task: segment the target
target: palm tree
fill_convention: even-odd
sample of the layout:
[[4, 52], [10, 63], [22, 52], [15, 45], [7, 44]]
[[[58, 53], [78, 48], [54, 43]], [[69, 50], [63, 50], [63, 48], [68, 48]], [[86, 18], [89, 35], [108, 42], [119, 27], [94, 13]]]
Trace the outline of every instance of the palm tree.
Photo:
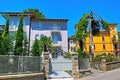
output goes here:
[[40, 43], [43, 50], [41, 51], [48, 52], [46, 51], [51, 51], [52, 53], [52, 49], [53, 49], [51, 37], [43, 36], [42, 36], [40, 40]]

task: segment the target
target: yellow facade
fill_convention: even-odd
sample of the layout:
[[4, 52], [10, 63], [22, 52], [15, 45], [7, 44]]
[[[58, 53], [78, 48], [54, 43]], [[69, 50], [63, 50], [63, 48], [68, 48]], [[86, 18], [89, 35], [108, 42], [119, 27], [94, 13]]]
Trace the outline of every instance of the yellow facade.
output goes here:
[[[115, 50], [116, 50], [113, 44], [113, 37], [117, 38], [116, 39], [115, 42], [116, 40], [116, 46], [117, 44], [118, 38], [118, 34], [116, 26], [118, 24], [109, 24], [109, 31], [102, 31], [101, 29], [99, 36], [93, 36], [92, 41], [93, 46], [92, 47], [92, 53], [95, 55], [93, 56], [98, 55], [105, 53], [108, 54], [115, 54], [116, 53]], [[89, 37], [89, 33], [88, 32], [88, 36], [85, 40], [85, 49], [84, 49], [86, 53], [90, 54], [89, 53], [89, 45], [90, 41]], [[78, 42], [76, 44], [78, 45], [76, 47], [78, 48], [79, 47]]]

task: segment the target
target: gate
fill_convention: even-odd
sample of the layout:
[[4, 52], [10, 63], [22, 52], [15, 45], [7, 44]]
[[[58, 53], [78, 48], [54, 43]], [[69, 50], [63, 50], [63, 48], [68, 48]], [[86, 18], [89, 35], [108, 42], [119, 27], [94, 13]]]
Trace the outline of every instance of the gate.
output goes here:
[[50, 69], [53, 71], [63, 71], [72, 70], [72, 60], [67, 58], [62, 57], [64, 56], [59, 56], [59, 57], [54, 59], [53, 57], [50, 61]]

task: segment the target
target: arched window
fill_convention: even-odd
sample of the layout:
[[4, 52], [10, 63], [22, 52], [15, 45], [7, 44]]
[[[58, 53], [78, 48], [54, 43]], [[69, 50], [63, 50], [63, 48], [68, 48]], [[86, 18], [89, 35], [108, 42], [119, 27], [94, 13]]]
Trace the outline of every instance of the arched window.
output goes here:
[[39, 36], [39, 34], [36, 34], [35, 37], [35, 39], [40, 39]]
[[42, 33], [40, 37], [44, 37], [44, 33], [43, 35]]

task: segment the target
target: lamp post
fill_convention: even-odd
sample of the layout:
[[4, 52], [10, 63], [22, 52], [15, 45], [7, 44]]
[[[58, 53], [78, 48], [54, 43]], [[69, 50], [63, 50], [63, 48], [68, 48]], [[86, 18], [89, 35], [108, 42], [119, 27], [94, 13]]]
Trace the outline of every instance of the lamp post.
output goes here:
[[92, 19], [93, 21], [92, 10], [90, 13], [90, 35], [89, 36], [90, 40], [89, 45], [89, 49], [90, 61], [92, 61], [92, 45], [93, 47], [92, 40], [92, 36], [93, 38], [92, 33]]

